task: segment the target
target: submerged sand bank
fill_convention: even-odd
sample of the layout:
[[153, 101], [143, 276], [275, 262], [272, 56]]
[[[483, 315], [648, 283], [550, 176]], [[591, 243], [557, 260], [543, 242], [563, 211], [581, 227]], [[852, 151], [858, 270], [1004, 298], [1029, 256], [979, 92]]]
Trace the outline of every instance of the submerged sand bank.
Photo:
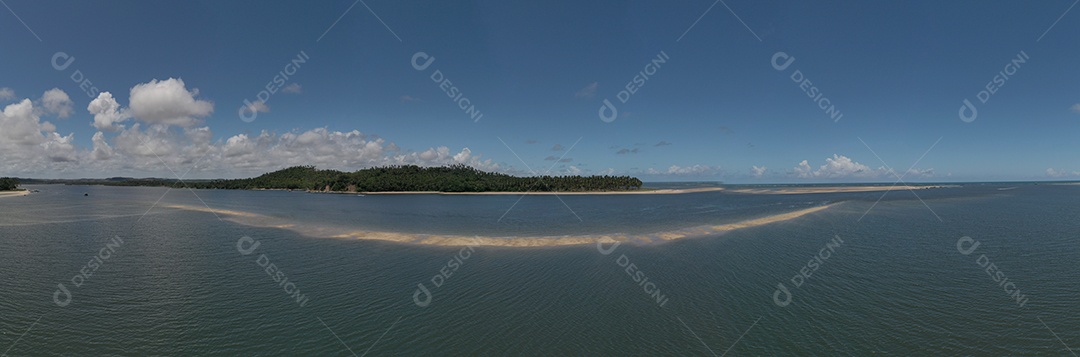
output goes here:
[[204, 206], [180, 205], [164, 205], [161, 207], [204, 212], [213, 212], [223, 219], [242, 224], [255, 226], [288, 229], [304, 235], [325, 238], [335, 238], [388, 241], [401, 243], [446, 246], [489, 246], [512, 247], [543, 247], [617, 242], [653, 243], [687, 238], [721, 234], [735, 230], [756, 227], [790, 220], [827, 209], [841, 203], [835, 203], [827, 205], [812, 207], [775, 215], [719, 225], [706, 225], [668, 231], [644, 234], [626, 234], [622, 233], [578, 236], [506, 237], [490, 237], [389, 232], [361, 230], [314, 228], [302, 229], [293, 223], [285, 222], [281, 219], [249, 212], [221, 209], [211, 209]]
[[789, 187], [765, 188], [729, 189], [728, 192], [738, 193], [761, 194], [801, 194], [824, 193], [874, 192], [883, 191], [898, 191], [942, 188], [946, 186], [916, 186], [906, 185], [904, 186], [849, 186], [827, 187]]

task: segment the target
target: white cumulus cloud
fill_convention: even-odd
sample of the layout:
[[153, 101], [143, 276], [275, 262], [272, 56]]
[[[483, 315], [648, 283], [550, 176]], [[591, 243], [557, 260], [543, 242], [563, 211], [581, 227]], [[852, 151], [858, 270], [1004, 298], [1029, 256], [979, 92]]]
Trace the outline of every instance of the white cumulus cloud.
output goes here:
[[92, 138], [93, 146], [90, 156], [93, 160], [102, 161], [110, 159], [114, 154], [113, 150], [106, 140], [102, 132], [98, 131]]
[[302, 92], [302, 89], [300, 84], [296, 83], [292, 83], [288, 85], [287, 85], [282, 88], [282, 92], [285, 93], [290, 93], [297, 94]]
[[720, 168], [704, 165], [683, 166], [671, 165], [665, 170], [658, 170], [650, 167], [645, 173], [652, 175], [670, 175], [693, 176], [702, 176], [715, 174], [719, 173]]
[[759, 167], [760, 166], [752, 166], [751, 171], [751, 175], [756, 178], [761, 178], [767, 170], [767, 167], [763, 166]]
[[255, 134], [239, 134], [215, 140], [209, 127], [179, 129], [160, 124], [146, 126], [137, 123], [124, 129], [109, 140], [105, 133], [99, 132], [94, 135], [94, 149], [86, 154], [88, 170], [107, 172], [111, 175], [123, 174], [136, 175], [146, 172], [171, 177], [173, 170], [179, 175], [191, 168], [193, 177], [249, 177], [291, 166], [312, 165], [324, 169], [351, 171], [369, 167], [395, 165], [442, 166], [454, 164], [462, 164], [490, 171], [497, 171], [501, 168], [489, 159], [485, 160], [467, 148], [455, 153], [445, 146], [418, 152], [403, 150], [382, 138], [366, 135], [358, 131], [342, 132], [318, 128], [305, 131], [292, 131], [280, 134], [265, 131]]
[[798, 178], [871, 178], [880, 176], [884, 172], [888, 172], [883, 168], [875, 170], [866, 165], [854, 161], [846, 156], [834, 154], [832, 158], [826, 158], [826, 163], [815, 170], [809, 165], [807, 160], [802, 160], [794, 170]]
[[132, 114], [136, 119], [149, 124], [163, 124], [190, 127], [198, 124], [201, 117], [205, 117], [213, 112], [213, 104], [208, 101], [195, 99], [198, 94], [197, 88], [189, 91], [182, 79], [169, 78], [165, 80], [153, 80], [147, 83], [138, 84], [131, 88], [130, 93], [129, 106]]
[[467, 163], [469, 159], [471, 156], [471, 151], [470, 149], [466, 147], [459, 153], [453, 156], [453, 158], [454, 162], [459, 163]]
[[826, 163], [812, 174], [816, 177], [839, 178], [846, 177], [868, 177], [877, 175], [869, 166], [856, 162], [845, 156], [834, 154], [832, 158], [827, 158]]
[[115, 100], [110, 92], [101, 92], [97, 97], [89, 103], [87, 109], [94, 117], [93, 126], [100, 130], [117, 131], [123, 128], [122, 122], [130, 119], [130, 115], [129, 111], [125, 109], [121, 109], [120, 104]]
[[18, 175], [22, 173], [48, 170], [52, 172], [66, 172], [78, 163], [81, 153], [73, 145], [74, 134], [62, 135], [56, 132], [56, 127], [48, 122], [42, 122], [39, 116], [45, 109], [35, 107], [31, 99], [25, 99], [19, 102], [7, 105], [0, 114], [0, 170], [6, 174]]
[[265, 113], [270, 112], [270, 108], [265, 102], [261, 101], [255, 101], [253, 102], [248, 102], [251, 104], [245, 106], [245, 110], [251, 113]]
[[41, 105], [44, 112], [50, 114], [54, 114], [61, 118], [65, 118], [74, 113], [73, 103], [69, 96], [62, 90], [58, 88], [54, 88], [44, 92], [44, 93], [40, 100]]
[[[867, 165], [857, 162], [843, 155], [834, 154], [831, 158], [826, 158], [824, 165], [819, 166], [816, 170], [805, 160], [801, 161], [793, 170], [796, 177], [807, 179], [882, 179], [887, 178], [894, 179], [898, 177], [896, 171], [884, 167], [872, 168]], [[934, 177], [934, 168], [925, 169], [911, 168], [904, 174], [900, 174], [905, 180], [911, 178], [925, 178]]]
[[[196, 99], [198, 91], [188, 90], [178, 78], [135, 85], [131, 90], [130, 107], [124, 108], [110, 92], [102, 92], [86, 108], [94, 118], [92, 124], [97, 129], [87, 147], [76, 147], [75, 134], [59, 134], [54, 125], [41, 119], [41, 115], [48, 112], [62, 112], [63, 97], [54, 92], [36, 103], [28, 99], [5, 106], [0, 114], [0, 171], [5, 175], [37, 177], [134, 176], [171, 177], [192, 170], [186, 178], [249, 177], [291, 166], [313, 165], [323, 169], [350, 171], [371, 167], [395, 165], [444, 166], [460, 163], [486, 171], [508, 172], [498, 164], [467, 148], [454, 151], [445, 145], [415, 151], [402, 148], [386, 139], [354, 131], [336, 131], [320, 128], [279, 133], [266, 131], [217, 137], [209, 127], [195, 125], [199, 119], [213, 112], [210, 102]], [[135, 124], [124, 125], [126, 121], [135, 118]]]

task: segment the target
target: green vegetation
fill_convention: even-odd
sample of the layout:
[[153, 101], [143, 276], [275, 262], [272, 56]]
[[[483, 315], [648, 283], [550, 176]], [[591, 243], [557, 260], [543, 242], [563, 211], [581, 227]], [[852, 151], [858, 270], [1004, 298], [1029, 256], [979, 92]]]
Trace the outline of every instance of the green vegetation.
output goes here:
[[0, 178], [0, 191], [9, 191], [16, 190], [20, 183], [18, 179], [16, 178], [2, 177], [4, 178]]
[[[228, 189], [301, 189], [315, 191], [361, 192], [413, 191], [465, 192], [485, 192], [500, 191], [515, 192], [538, 191], [622, 191], [639, 189], [642, 183], [639, 179], [627, 176], [559, 176], [517, 177], [505, 174], [485, 172], [465, 165], [457, 165], [446, 167], [422, 167], [409, 165], [371, 168], [349, 173], [332, 170], [319, 170], [312, 166], [297, 166], [265, 174], [255, 178], [196, 182], [188, 182], [188, 187]], [[171, 186], [183, 186], [178, 182], [173, 182]]]

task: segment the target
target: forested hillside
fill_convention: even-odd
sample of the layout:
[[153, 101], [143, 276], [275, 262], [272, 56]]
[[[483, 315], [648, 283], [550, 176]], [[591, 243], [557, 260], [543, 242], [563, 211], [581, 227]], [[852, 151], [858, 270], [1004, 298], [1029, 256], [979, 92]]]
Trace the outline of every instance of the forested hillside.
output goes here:
[[3, 177], [5, 178], [0, 178], [0, 191], [8, 191], [17, 189], [19, 183], [19, 179], [14, 178]]
[[[296, 166], [265, 174], [254, 178], [192, 182], [187, 182], [188, 187], [228, 189], [300, 189], [316, 191], [368, 192], [405, 191], [478, 192], [500, 191], [515, 192], [538, 191], [622, 191], [640, 189], [642, 183], [639, 179], [628, 176], [556, 176], [518, 177], [505, 174], [485, 172], [465, 165], [443, 167], [395, 166], [364, 169], [349, 173], [333, 170], [319, 170], [312, 166]], [[147, 181], [139, 183], [145, 185], [169, 185], [182, 188], [182, 183], [165, 181]]]

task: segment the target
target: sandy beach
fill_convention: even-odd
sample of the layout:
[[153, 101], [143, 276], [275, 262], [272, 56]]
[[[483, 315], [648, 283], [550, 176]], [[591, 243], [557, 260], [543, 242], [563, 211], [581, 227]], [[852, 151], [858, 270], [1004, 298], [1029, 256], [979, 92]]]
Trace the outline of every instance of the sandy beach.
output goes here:
[[0, 192], [0, 198], [8, 197], [12, 197], [23, 196], [29, 195], [29, 191], [4, 191]]
[[602, 235], [574, 236], [518, 237], [490, 237], [389, 232], [360, 230], [346, 231], [334, 231], [321, 228], [310, 229], [300, 229], [294, 224], [275, 218], [249, 212], [221, 209], [210, 209], [204, 206], [178, 205], [164, 205], [160, 207], [203, 212], [214, 213], [223, 219], [246, 225], [289, 229], [304, 235], [325, 238], [373, 240], [387, 241], [410, 244], [450, 246], [545, 247], [620, 242], [630, 242], [646, 244], [688, 238], [722, 234], [732, 231], [792, 220], [806, 215], [822, 211], [842, 203], [835, 203], [827, 205], [806, 208], [790, 212], [732, 223], [717, 225], [707, 225], [669, 231], [644, 234], [625, 234], [617, 233]]

